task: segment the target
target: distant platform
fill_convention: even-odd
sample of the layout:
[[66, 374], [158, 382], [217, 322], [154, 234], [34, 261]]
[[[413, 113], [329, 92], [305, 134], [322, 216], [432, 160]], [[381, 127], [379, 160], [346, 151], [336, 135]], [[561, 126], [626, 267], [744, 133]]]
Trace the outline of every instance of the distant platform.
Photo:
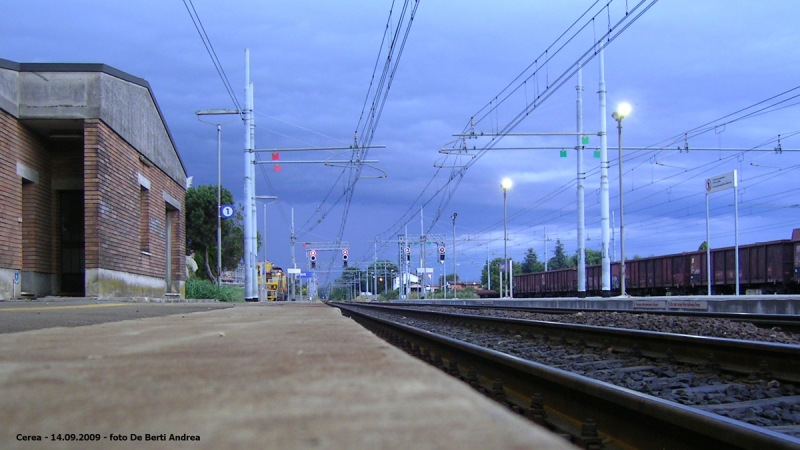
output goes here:
[[479, 305], [532, 307], [541, 308], [616, 310], [646, 311], [651, 310], [685, 311], [793, 315], [800, 314], [800, 295], [722, 295], [718, 296], [676, 296], [644, 297], [613, 297], [609, 298], [597, 297], [578, 298], [574, 297], [547, 298], [497, 299], [462, 299], [396, 300], [392, 304], [423, 304], [432, 303], [457, 306], [464, 305], [474, 306]]

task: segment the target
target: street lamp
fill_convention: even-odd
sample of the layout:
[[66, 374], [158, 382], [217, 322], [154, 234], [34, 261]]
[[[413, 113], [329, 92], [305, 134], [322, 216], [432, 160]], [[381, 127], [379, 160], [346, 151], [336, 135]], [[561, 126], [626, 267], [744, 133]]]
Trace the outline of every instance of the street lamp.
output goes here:
[[[503, 190], [504, 216], [504, 254], [503, 269], [506, 274], [505, 279], [506, 283], [509, 279], [508, 268], [507, 245], [508, 236], [507, 227], [507, 191], [512, 187], [512, 182], [510, 178], [504, 178], [501, 183], [501, 187]], [[503, 277], [501, 277], [500, 296], [503, 297], [503, 288], [504, 282]], [[506, 287], [506, 292], [508, 292], [508, 287]]]
[[[265, 293], [264, 297], [264, 301], [267, 301], [266, 288], [266, 275], [269, 275], [266, 273], [267, 251], [267, 205], [265, 202], [264, 207], [264, 233], [263, 237], [264, 253], [264, 269], [263, 278], [261, 273], [257, 275], [262, 278], [262, 284], [261, 282], [262, 289]], [[276, 200], [279, 198], [276, 196], [255, 196], [254, 198], [258, 200]]]
[[625, 267], [624, 213], [623, 182], [623, 168], [622, 145], [622, 120], [631, 113], [631, 105], [627, 103], [622, 103], [618, 105], [617, 110], [612, 113], [612, 118], [618, 122], [618, 138], [619, 160], [619, 183], [620, 191], [619, 196], [620, 200], [620, 249], [621, 253], [620, 272], [620, 296], [626, 296]]
[[201, 122], [212, 124], [217, 126], [218, 145], [218, 181], [217, 204], [217, 274], [217, 295], [219, 296], [221, 285], [221, 275], [222, 271], [221, 252], [222, 241], [221, 236], [221, 125], [233, 121], [218, 123], [203, 121], [199, 116], [226, 115], [238, 115], [241, 113], [237, 110], [214, 109], [210, 110], [200, 110], [195, 112]]
[[453, 225], [453, 268], [454, 272], [453, 283], [454, 281], [453, 288], [453, 298], [457, 300], [457, 290], [455, 289], [455, 285], [457, 282], [456, 246], [456, 221], [457, 213], [453, 213], [452, 217]]

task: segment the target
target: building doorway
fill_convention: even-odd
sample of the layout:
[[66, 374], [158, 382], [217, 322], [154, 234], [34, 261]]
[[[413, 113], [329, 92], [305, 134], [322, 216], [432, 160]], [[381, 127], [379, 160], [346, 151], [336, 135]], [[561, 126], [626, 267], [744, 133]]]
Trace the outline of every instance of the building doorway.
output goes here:
[[61, 295], [85, 296], [85, 228], [84, 205], [84, 191], [59, 191], [59, 204], [60, 215], [59, 219], [60, 229], [60, 274], [61, 282], [60, 291]]

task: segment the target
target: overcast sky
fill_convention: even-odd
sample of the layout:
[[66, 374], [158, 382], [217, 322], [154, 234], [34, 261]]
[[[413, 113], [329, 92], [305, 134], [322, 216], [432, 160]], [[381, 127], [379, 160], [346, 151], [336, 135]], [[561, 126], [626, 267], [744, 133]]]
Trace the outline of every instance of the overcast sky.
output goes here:
[[[516, 126], [515, 132], [573, 132], [576, 128], [576, 77], [569, 78], [559, 90], [552, 86], [609, 26], [624, 18], [626, 1], [615, 1], [558, 53], [545, 50], [567, 29], [592, 5], [591, 1], [537, 2], [507, 1], [421, 1], [372, 142], [387, 148], [369, 151], [381, 171], [364, 169], [362, 175], [387, 174], [384, 178], [358, 180], [342, 238], [351, 245], [351, 263], [372, 258], [377, 236], [378, 259], [397, 259], [397, 232], [421, 233], [419, 206], [424, 203], [424, 232], [447, 234], [448, 273], [452, 273], [452, 213], [457, 212], [458, 273], [462, 279], [477, 279], [487, 257], [502, 257], [503, 196], [499, 180], [508, 176], [515, 182], [508, 194], [509, 255], [519, 261], [528, 247], [543, 255], [546, 229], [549, 258], [558, 238], [572, 254], [576, 247], [576, 151], [562, 158], [558, 150], [491, 150], [447, 186], [454, 169], [433, 167], [464, 164], [469, 158], [443, 158], [439, 151], [531, 63], [540, 71], [475, 127], [476, 132], [501, 130], [540, 95], [549, 96]], [[616, 122], [609, 116], [618, 102], [629, 102], [634, 110], [623, 122], [625, 147], [684, 146], [676, 137], [690, 132], [689, 151], [627, 151], [624, 158], [626, 253], [629, 258], [695, 250], [705, 238], [705, 178], [737, 169], [739, 174], [740, 244], [788, 238], [800, 222], [798, 170], [800, 159], [796, 153], [696, 151], [692, 148], [774, 148], [781, 133], [783, 149], [798, 149], [798, 104], [800, 63], [797, 1], [673, 1], [661, 0], [609, 44], [605, 52], [611, 205], [618, 226], [619, 190]], [[194, 0], [194, 5], [240, 103], [244, 103], [244, 48], [250, 48], [258, 148], [336, 146], [352, 144], [389, 15], [391, 1], [245, 1], [229, 2]], [[182, 0], [125, 2], [89, 0], [57, 1], [6, 2], [0, 15], [0, 57], [18, 62], [71, 62], [104, 63], [149, 81], [194, 184], [216, 184], [216, 130], [194, 117], [197, 109], [234, 108]], [[260, 165], [256, 194], [279, 196], [279, 204], [268, 205], [267, 257], [284, 267], [289, 265], [289, 220], [293, 208], [299, 243], [335, 241], [343, 220], [344, 202], [332, 207], [344, 190], [343, 169], [316, 164], [284, 165], [279, 173]], [[244, 128], [238, 120], [223, 125], [223, 184], [242, 200]], [[585, 149], [587, 249], [600, 249], [599, 160]], [[733, 245], [733, 190], [711, 195], [712, 247]], [[598, 59], [593, 58], [583, 68], [584, 131], [599, 132]], [[496, 147], [575, 146], [575, 137], [506, 138]], [[319, 151], [305, 154], [282, 153], [282, 160], [330, 159], [335, 153]], [[775, 96], [773, 100], [718, 122], [713, 122]], [[299, 267], [306, 265], [305, 250], [297, 244]], [[467, 141], [468, 147], [486, 145], [487, 138]], [[401, 2], [397, 2], [391, 24], [396, 27]], [[702, 134], [690, 131], [709, 123], [715, 124]], [[259, 206], [259, 230], [263, 230], [263, 206]], [[599, 146], [599, 137], [591, 135], [589, 147]], [[751, 118], [743, 115], [775, 104]]]

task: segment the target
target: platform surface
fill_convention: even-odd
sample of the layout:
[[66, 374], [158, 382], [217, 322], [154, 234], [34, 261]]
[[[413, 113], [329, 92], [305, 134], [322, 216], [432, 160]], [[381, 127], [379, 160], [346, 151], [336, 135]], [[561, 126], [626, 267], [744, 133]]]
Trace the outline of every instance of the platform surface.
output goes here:
[[[325, 304], [248, 304], [233, 308], [67, 328], [52, 328], [0, 335], [0, 448], [72, 448], [309, 449], [564, 449], [574, 447], [479, 394], [466, 385], [395, 348]], [[100, 436], [100, 441], [51, 441], [52, 435], [76, 439]], [[171, 437], [198, 437], [200, 441], [169, 441]], [[23, 436], [41, 436], [42, 442], [18, 440]], [[127, 440], [111, 440], [113, 435]]]

